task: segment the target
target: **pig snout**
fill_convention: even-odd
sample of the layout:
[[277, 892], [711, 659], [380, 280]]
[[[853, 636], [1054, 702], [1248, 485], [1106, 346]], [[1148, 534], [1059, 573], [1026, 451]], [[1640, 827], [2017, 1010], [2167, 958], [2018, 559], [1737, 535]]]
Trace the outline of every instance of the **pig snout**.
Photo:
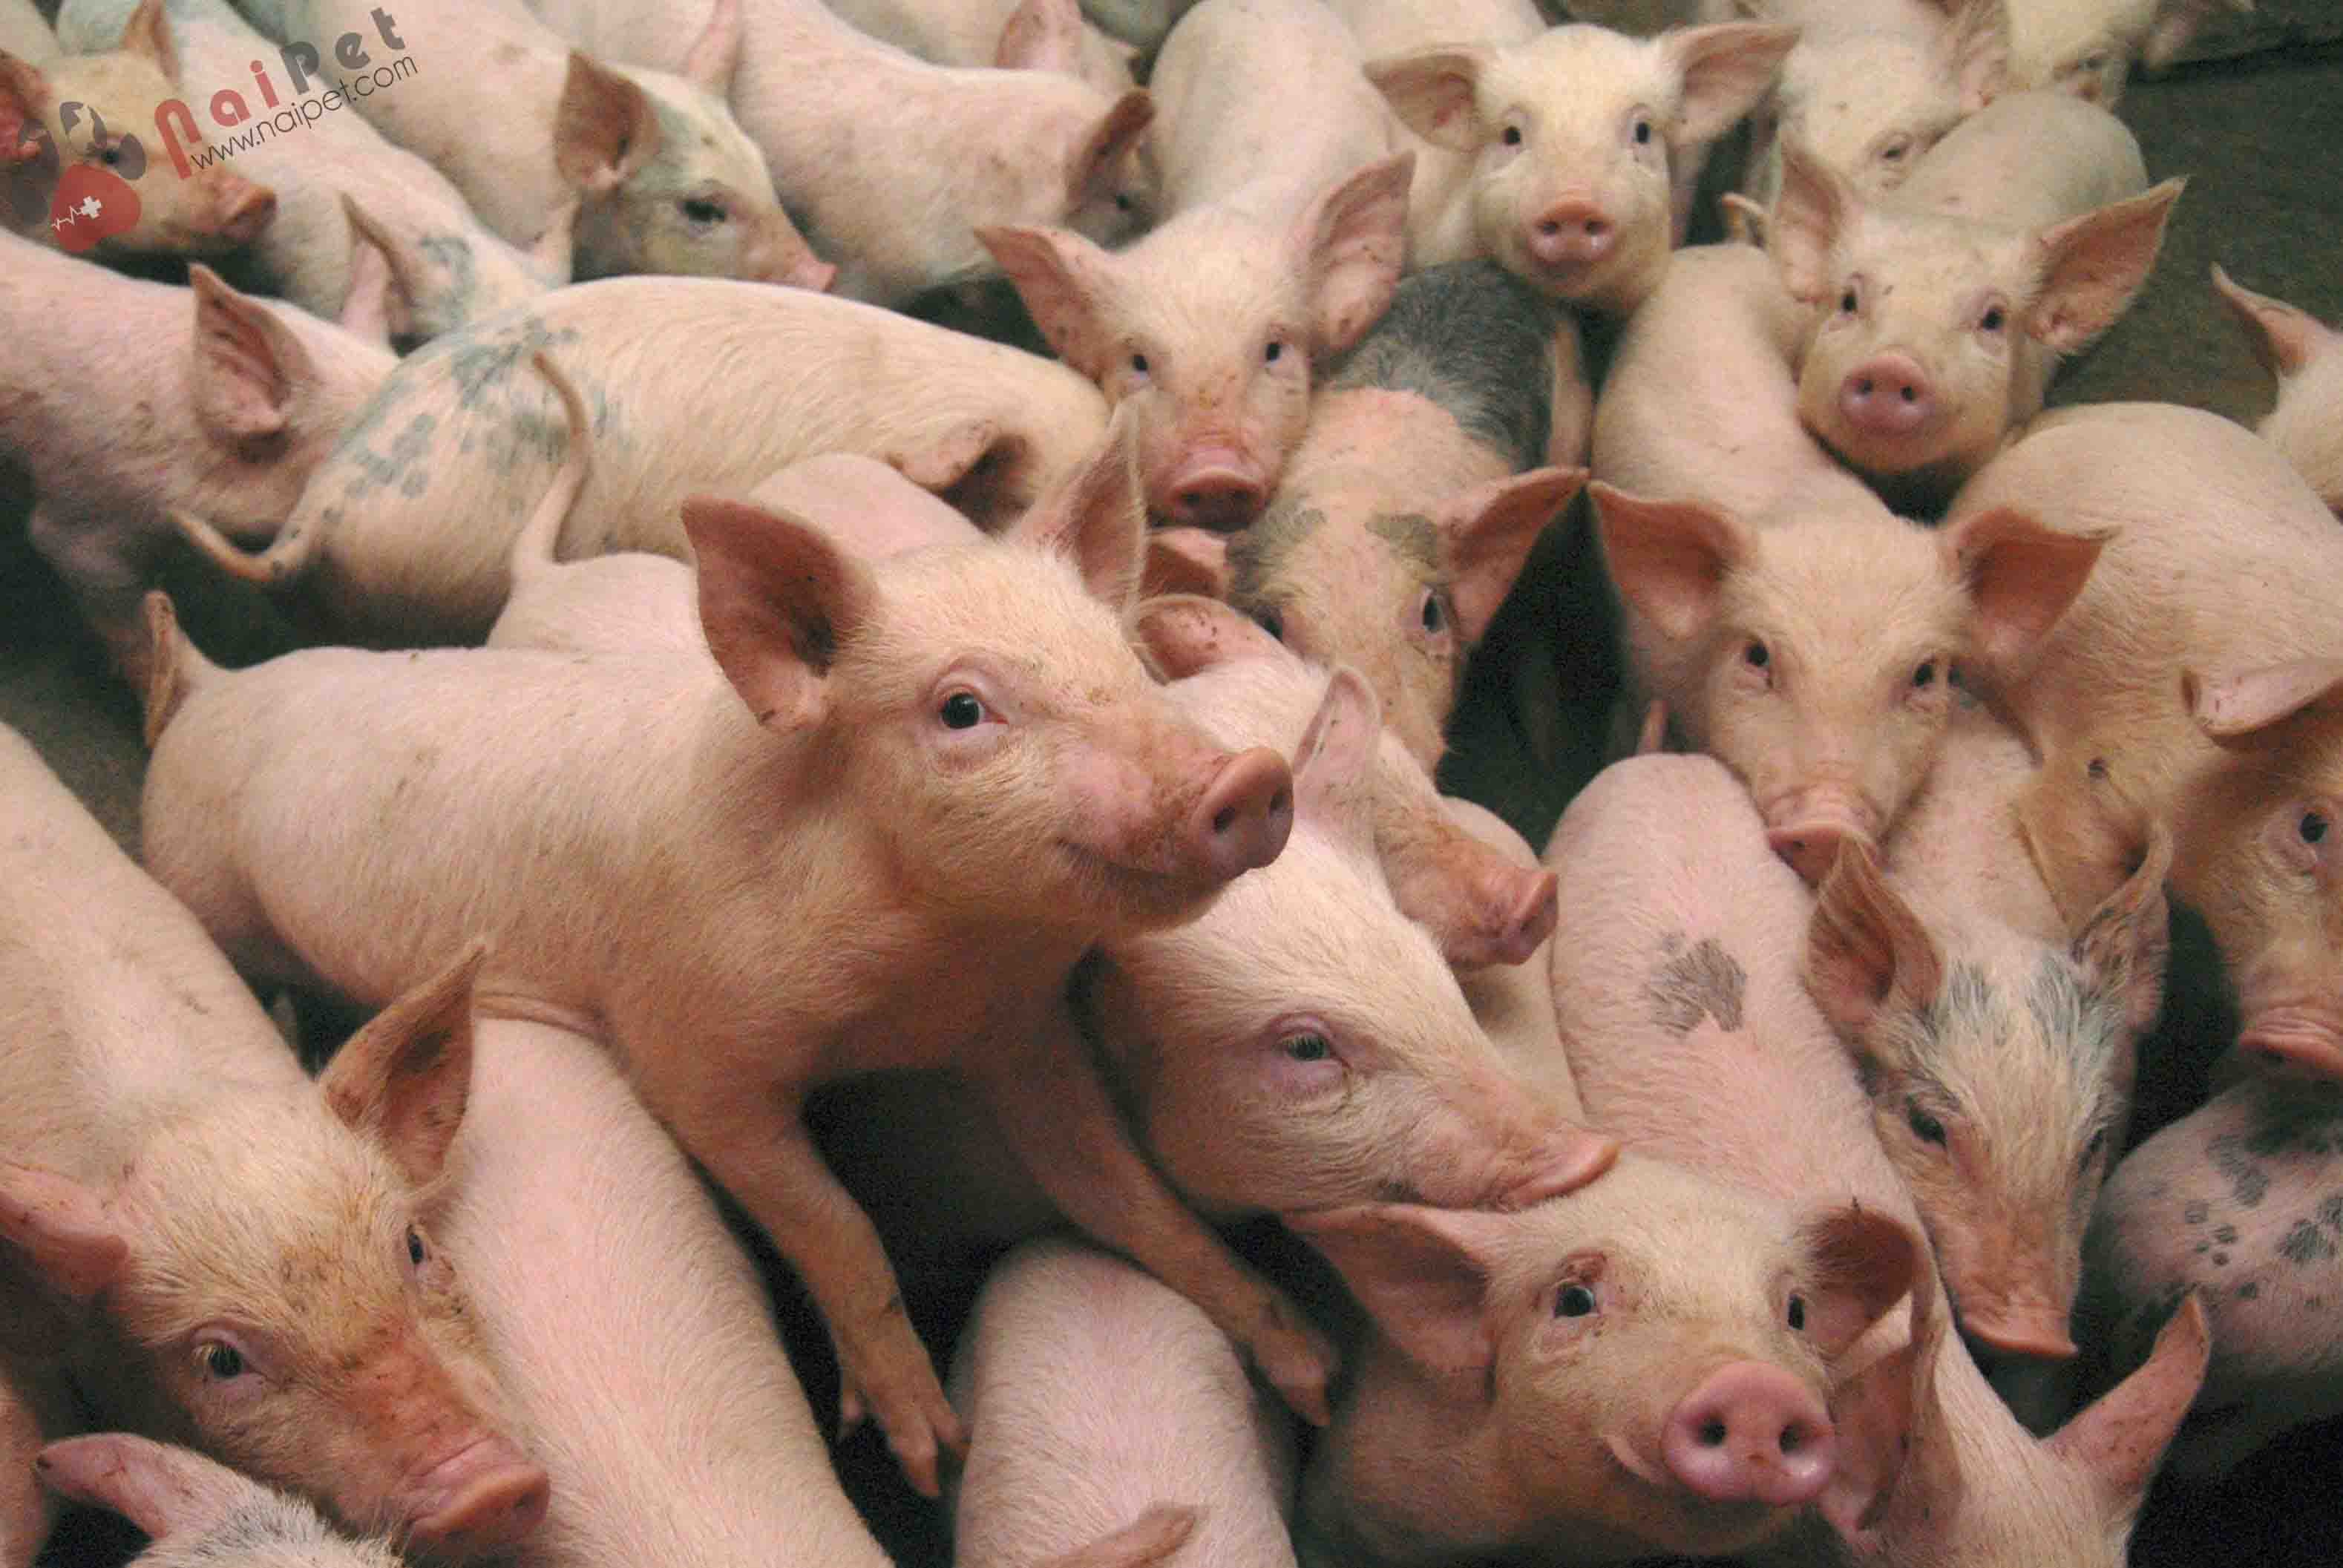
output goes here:
[[827, 292], [836, 276], [837, 266], [818, 257], [786, 217], [776, 217], [759, 239], [745, 276], [751, 279], [807, 289], [812, 292]]
[[221, 175], [211, 194], [214, 215], [212, 226], [220, 239], [231, 245], [244, 245], [255, 239], [272, 223], [277, 212], [277, 199], [274, 190], [233, 175]]
[[1853, 428], [1881, 437], [1898, 438], [1912, 436], [1930, 424], [1939, 407], [1926, 370], [1908, 355], [1891, 352], [1878, 355], [1850, 370], [1840, 386], [1839, 412]]
[[1519, 1210], [1577, 1191], [1608, 1171], [1615, 1162], [1620, 1147], [1614, 1139], [1573, 1123], [1560, 1123], [1529, 1156], [1534, 1174], [1500, 1195], [1494, 1206], [1504, 1211]]
[[547, 1513], [550, 1490], [548, 1473], [504, 1439], [491, 1436], [478, 1439], [435, 1466], [416, 1485], [412, 1540], [437, 1556], [462, 1560], [495, 1554], [520, 1542], [537, 1528]]
[[1742, 1362], [1722, 1367], [1677, 1403], [1666, 1421], [1662, 1449], [1669, 1473], [1696, 1494], [1715, 1502], [1755, 1502], [1776, 1507], [1801, 1504], [1819, 1496], [1835, 1471], [1835, 1435], [1821, 1399], [1785, 1371], [1758, 1362]]
[[1540, 266], [1558, 274], [1582, 270], [1596, 265], [1611, 252], [1616, 240], [1617, 226], [1598, 204], [1584, 199], [1570, 199], [1556, 203], [1529, 223], [1524, 237], [1526, 249]]
[[1879, 814], [1858, 797], [1835, 789], [1806, 789], [1784, 798], [1767, 811], [1767, 842], [1775, 853], [1789, 863], [1810, 886], [1818, 886], [1830, 870], [1842, 842], [1850, 839], [1875, 840]]
[[1225, 880], [1273, 861], [1282, 851], [1292, 829], [1293, 812], [1292, 779], [1286, 761], [1272, 749], [1256, 748], [1229, 759], [1208, 785], [1185, 821], [1184, 845], [1199, 864], [1215, 879]]
[[1515, 966], [1528, 960], [1553, 934], [1558, 920], [1558, 879], [1554, 871], [1542, 869], [1533, 873], [1522, 868], [1517, 874], [1518, 888], [1509, 902], [1501, 897], [1498, 905], [1505, 910], [1490, 932], [1490, 950], [1494, 962]]
[[1236, 530], [1252, 522], [1266, 501], [1270, 477], [1261, 464], [1232, 447], [1212, 447], [1194, 449], [1184, 455], [1165, 486], [1161, 510], [1178, 524], [1222, 531]]

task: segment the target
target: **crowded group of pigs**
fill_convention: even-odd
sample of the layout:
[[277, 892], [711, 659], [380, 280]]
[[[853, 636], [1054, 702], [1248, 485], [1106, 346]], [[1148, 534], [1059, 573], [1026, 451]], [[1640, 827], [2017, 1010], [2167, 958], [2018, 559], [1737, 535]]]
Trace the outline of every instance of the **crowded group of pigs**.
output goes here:
[[[126, 1513], [165, 1563], [881, 1564], [712, 1185], [773, 1242], [829, 1331], [844, 1424], [874, 1421], [910, 1488], [949, 1497], [962, 1565], [1611, 1563], [1664, 1555], [1916, 1568], [2114, 1568], [2160, 1466], [2207, 1478], [2343, 1400], [2343, 354], [2311, 317], [2215, 276], [2282, 389], [2261, 432], [2169, 403], [2041, 410], [2053, 367], [2115, 325], [2151, 269], [2180, 180], [2152, 186], [2115, 106], [2133, 63], [2167, 57], [2221, 0], [1755, 0], [1561, 24], [1508, 0], [0, 0], [0, 457], [31, 479], [30, 536], [142, 704], [150, 756], [136, 866], [21, 739], [0, 736], [0, 1568], [31, 1564], [69, 1499]], [[1487, 662], [1532, 763], [1557, 756], [1558, 692], [1616, 676], [1606, 755], [1544, 847], [1433, 783], [1465, 664]], [[2122, 1157], [2140, 1040], [2165, 1007], [2170, 903], [2203, 916], [2240, 1020], [2215, 1098]], [[236, 668], [156, 585], [169, 565], [318, 644]], [[312, 1078], [256, 996], [378, 1009]], [[1534, 547], [1584, 576], [1600, 619], [1505, 602]], [[958, 1344], [922, 1342], [913, 1311], [973, 1259], [991, 1269]], [[188, 257], [185, 287], [97, 264]]]

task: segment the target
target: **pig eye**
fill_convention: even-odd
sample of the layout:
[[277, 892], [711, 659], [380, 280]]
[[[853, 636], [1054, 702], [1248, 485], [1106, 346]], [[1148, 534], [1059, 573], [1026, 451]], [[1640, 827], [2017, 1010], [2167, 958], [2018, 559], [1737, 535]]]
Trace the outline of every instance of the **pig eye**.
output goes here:
[[1995, 304], [1985, 311], [1979, 321], [1979, 329], [1990, 333], [1997, 333], [2003, 330], [2006, 321], [2006, 311], [2000, 304]]
[[1574, 1283], [1564, 1286], [1556, 1294], [1554, 1311], [1555, 1317], [1571, 1318], [1586, 1316], [1595, 1312], [1598, 1304], [1594, 1292], [1584, 1284]]
[[1272, 364], [1277, 363], [1282, 357], [1284, 346], [1281, 341], [1272, 339], [1266, 344], [1264, 350], [1264, 362]]
[[1501, 136], [1503, 144], [1508, 146], [1517, 146], [1523, 144], [1523, 136], [1522, 130], [1518, 126], [1508, 125], [1503, 127]]
[[235, 1379], [247, 1371], [245, 1359], [236, 1347], [224, 1342], [216, 1340], [203, 1342], [196, 1347], [196, 1357], [199, 1369], [207, 1375], [224, 1382]]
[[1252, 618], [1256, 624], [1274, 639], [1282, 642], [1283, 626], [1282, 613], [1273, 608], [1266, 608], [1255, 613]]
[[2321, 843], [2328, 831], [2329, 820], [2322, 811], [2311, 809], [2303, 812], [2297, 824], [2297, 833], [2304, 843], [2313, 845]]
[[1878, 156], [1884, 161], [1890, 163], [1899, 163], [1909, 154], [1911, 144], [1909, 137], [1897, 137], [1881, 148]]
[[1919, 665], [1913, 673], [1911, 683], [1915, 689], [1925, 689], [1935, 685], [1937, 674], [1936, 661], [1927, 660]]
[[1130, 359], [1130, 367], [1134, 373], [1143, 376], [1149, 373], [1149, 360], [1143, 353], [1133, 353]]
[[1840, 313], [1849, 315], [1855, 313], [1859, 304], [1857, 291], [1851, 286], [1844, 290], [1839, 304]]
[[1803, 1296], [1793, 1292], [1788, 1298], [1786, 1318], [1788, 1327], [1794, 1331], [1802, 1332], [1805, 1329], [1807, 1315], [1806, 1304]]
[[1135, 199], [1130, 192], [1117, 192], [1112, 199], [1118, 211], [1128, 213], [1133, 210], [1135, 206]]
[[1946, 1131], [1941, 1121], [1923, 1110], [1916, 1101], [1907, 1101], [1906, 1109], [1907, 1122], [1914, 1134], [1925, 1141], [1943, 1147], [1947, 1141]]
[[2095, 1131], [2082, 1154], [2078, 1169], [2086, 1169], [2096, 1160], [2105, 1148], [2107, 1138], [2106, 1129], [2101, 1129]]
[[700, 198], [687, 198], [679, 204], [681, 212], [690, 223], [701, 226], [711, 226], [727, 221], [729, 212], [720, 202]]
[[1420, 613], [1421, 625], [1427, 634], [1436, 634], [1443, 630], [1446, 624], [1438, 592], [1428, 588], [1424, 593]]
[[1646, 146], [1650, 144], [1653, 135], [1653, 125], [1647, 117], [1639, 116], [1633, 122], [1632, 134], [1634, 142], [1638, 146]]
[[946, 697], [938, 709], [939, 718], [946, 728], [957, 730], [970, 729], [983, 721], [986, 715], [984, 705], [974, 694], [965, 690], [955, 690]]
[[406, 1232], [406, 1250], [411, 1264], [419, 1268], [425, 1261], [427, 1256], [427, 1251], [418, 1231], [411, 1227]]
[[1745, 646], [1743, 656], [1745, 661], [1750, 668], [1763, 669], [1770, 664], [1770, 652], [1766, 645], [1761, 640], [1753, 639]]
[[1301, 1062], [1314, 1062], [1328, 1060], [1332, 1054], [1331, 1043], [1322, 1035], [1311, 1031], [1289, 1036], [1281, 1040], [1281, 1049], [1289, 1059]]

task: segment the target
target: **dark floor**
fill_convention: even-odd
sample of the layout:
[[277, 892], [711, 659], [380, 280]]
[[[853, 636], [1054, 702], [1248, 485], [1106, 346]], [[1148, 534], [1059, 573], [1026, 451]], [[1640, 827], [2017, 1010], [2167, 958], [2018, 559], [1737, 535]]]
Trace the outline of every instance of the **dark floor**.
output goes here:
[[[2154, 177], [2187, 173], [2193, 181], [2176, 215], [2157, 276], [2135, 312], [2059, 385], [2056, 402], [2154, 397], [2196, 404], [2252, 422], [2269, 406], [2267, 380], [2210, 290], [2206, 271], [2217, 259], [2245, 286], [2283, 297], [2329, 321], [2343, 321], [2343, 45], [2184, 67], [2160, 81], [2135, 84], [2124, 105]], [[74, 625], [56, 582], [24, 545], [22, 479], [0, 462], [0, 719], [23, 730], [125, 843], [134, 839], [140, 761], [135, 702], [108, 675], [94, 645]], [[2314, 1430], [2266, 1454], [2214, 1493], [2157, 1496], [2134, 1549], [2140, 1568], [2224, 1562], [2287, 1568], [2343, 1564], [2343, 1426]], [[1469, 776], [1518, 824], [1540, 838], [1566, 797], [1568, 785], [1529, 776], [1501, 728], [1486, 725], [1458, 737]], [[907, 1565], [934, 1559], [933, 1517], [883, 1478], [867, 1495], [884, 1533]], [[97, 1563], [103, 1554], [75, 1551], [68, 1561]]]

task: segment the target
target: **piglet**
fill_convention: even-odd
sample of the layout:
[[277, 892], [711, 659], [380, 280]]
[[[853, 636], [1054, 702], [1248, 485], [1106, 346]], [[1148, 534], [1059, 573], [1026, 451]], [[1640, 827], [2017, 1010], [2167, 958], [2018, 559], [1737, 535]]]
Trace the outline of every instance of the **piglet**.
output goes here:
[[1868, 846], [1847, 843], [1822, 887], [1806, 963], [1810, 990], [1851, 1049], [1873, 1105], [1875, 1130], [1919, 1203], [1962, 1332], [2001, 1356], [2062, 1359], [2076, 1352], [2066, 1324], [2080, 1275], [2083, 1231], [2127, 1121], [2138, 1039], [2161, 1006], [2167, 914], [2162, 888], [2171, 848], [2160, 835], [2143, 849], [2137, 872], [2071, 930], [2033, 865], [2016, 810], [2036, 771], [2022, 739], [1981, 708], [1964, 705], [1921, 794], [1890, 841], [1885, 874]]
[[41, 1483], [63, 1497], [117, 1512], [150, 1538], [150, 1547], [133, 1561], [143, 1568], [398, 1568], [401, 1560], [386, 1541], [342, 1536], [307, 1503], [254, 1481], [191, 1450], [119, 1432], [63, 1440], [42, 1450], [34, 1465]]
[[2343, 334], [2285, 302], [2241, 287], [2216, 265], [2212, 274], [2215, 286], [2244, 331], [2258, 358], [2277, 382], [2277, 405], [2257, 429], [2286, 456], [2331, 508], [2343, 517]]
[[2014, 88], [2058, 91], [2113, 111], [2119, 103], [2130, 67], [2137, 59], [2156, 69], [2172, 62], [2206, 22], [2224, 11], [2250, 12], [2253, 0], [2005, 0], [2011, 38], [2011, 76]]
[[2151, 270], [2181, 179], [2147, 189], [2136, 140], [2111, 114], [2060, 94], [2006, 95], [1949, 132], [1888, 200], [1866, 205], [1837, 174], [1787, 146], [1781, 190], [1766, 220], [1766, 242], [1789, 291], [1812, 312], [1799, 356], [1799, 413], [1809, 429], [1904, 511], [1934, 512], [2022, 424], [2038, 413], [2057, 360], [2084, 349], [2123, 315]]
[[1407, 126], [1428, 144], [1411, 197], [1411, 239], [1418, 266], [1485, 254], [1543, 290], [1612, 316], [1627, 316], [1651, 293], [1688, 221], [1692, 186], [1705, 150], [1765, 95], [1797, 35], [1793, 28], [1759, 24], [1723, 23], [1669, 31], [1649, 41], [1585, 24], [1554, 27], [1516, 45], [1430, 49], [1373, 60], [1368, 70]]
[[[96, 1422], [187, 1436], [214, 1456], [322, 1503], [344, 1522], [367, 1530], [395, 1523], [432, 1551], [464, 1559], [502, 1552], [527, 1535], [546, 1512], [547, 1476], [518, 1447], [460, 1285], [435, 1241], [447, 1148], [461, 1121], [469, 1081], [471, 985], [479, 953], [428, 966], [313, 1085], [228, 965], [184, 910], [128, 859], [19, 738], [0, 731], [0, 764], [16, 827], [4, 849], [10, 897], [0, 950], [0, 1048], [11, 1091], [0, 1110], [0, 1295], [49, 1328], [27, 1356], [12, 1344], [0, 1404], [13, 1410], [0, 1473], [24, 1475], [34, 1446]], [[38, 1523], [13, 1519], [0, 1537], [37, 1546]]]
[[[29, 535], [119, 661], [142, 641], [137, 606], [174, 544], [170, 510], [199, 508], [233, 538], [273, 531], [293, 510], [307, 481], [394, 366], [388, 350], [293, 307], [244, 297], [198, 264], [190, 273], [191, 289], [133, 281], [11, 238], [0, 237], [0, 377], [15, 390], [0, 410], [0, 444], [22, 457], [37, 490]], [[146, 408], [135, 442], [94, 408]], [[358, 313], [379, 307], [380, 272], [371, 297], [351, 302]], [[67, 315], [79, 325], [70, 333], [53, 329]]]
[[1934, 531], [1893, 516], [1875, 498], [1842, 480], [1786, 494], [1751, 518], [1697, 503], [1649, 500], [1592, 485], [1609, 570], [1626, 606], [1622, 630], [1639, 717], [1647, 699], [1664, 700], [1676, 734], [1723, 759], [1755, 797], [1776, 849], [1811, 884], [1822, 879], [1842, 839], [1878, 839], [1894, 823], [1927, 772], [1947, 725], [1956, 668], [2005, 673], [2040, 640], [2085, 586], [2101, 541], [2056, 531], [2019, 513], [1995, 510]]
[[2203, 1108], [2167, 1126], [2127, 1155], [2107, 1181], [2087, 1236], [2086, 1282], [2077, 1318], [2109, 1367], [2129, 1367], [2179, 1300], [2195, 1299], [2211, 1319], [2213, 1352], [2204, 1388], [2173, 1446], [2171, 1468], [2195, 1483], [2211, 1483], [2287, 1430], [2343, 1412], [2343, 1383], [2334, 1349], [2334, 1304], [2343, 1294], [2343, 1206], [2336, 1202], [2338, 1160], [2343, 1157], [2343, 1086], [2297, 1084], [2258, 1076], [2232, 1085]]
[[[875, 1412], [912, 1479], [932, 1493], [939, 1453], [961, 1442], [876, 1236], [807, 1137], [799, 1105], [820, 1082], [882, 1068], [952, 1067], [967, 1074], [1032, 1175], [1072, 1221], [1136, 1256], [1204, 1306], [1304, 1412], [1318, 1408], [1329, 1356], [1274, 1289], [1234, 1262], [1131, 1150], [1061, 1000], [1074, 962], [1101, 939], [1194, 919], [1233, 878], [1275, 859], [1291, 827], [1292, 779], [1281, 757], [1218, 748], [1170, 709], [1125, 641], [1117, 613], [1137, 581], [1141, 523], [1123, 471], [1021, 521], [1013, 536], [860, 563], [806, 523], [714, 497], [687, 506], [707, 648], [591, 659], [513, 648], [388, 656], [316, 649], [229, 676], [173, 640], [149, 700], [159, 733], [146, 812], [147, 859], [256, 969], [312, 976], [358, 998], [392, 989], [444, 929], [500, 932], [499, 989], [598, 1023], [653, 1108], [799, 1269], [840, 1348], [846, 1413]], [[318, 829], [295, 857], [267, 818], [303, 811]], [[556, 899], [522, 869], [549, 858], [578, 871]], [[560, 715], [525, 749], [511, 744], [515, 714]], [[406, 913], [351, 922], [352, 907]]]
[[1074, 0], [839, 0], [831, 8], [862, 32], [931, 63], [952, 66], [1046, 70], [1077, 77], [1113, 96], [1131, 88], [1134, 49], [1086, 17]]

